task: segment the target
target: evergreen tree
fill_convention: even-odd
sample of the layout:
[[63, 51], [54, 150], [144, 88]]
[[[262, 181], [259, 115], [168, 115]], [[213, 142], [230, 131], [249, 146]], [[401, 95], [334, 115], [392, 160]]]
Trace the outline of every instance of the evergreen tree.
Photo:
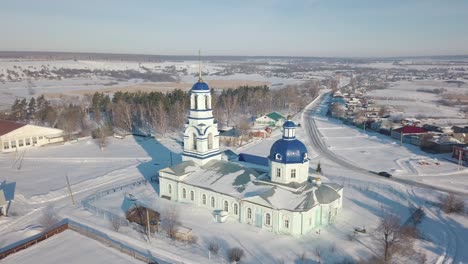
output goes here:
[[32, 97], [29, 102], [28, 106], [28, 110], [27, 113], [28, 119], [33, 119], [35, 115], [36, 111], [36, 101], [34, 97]]

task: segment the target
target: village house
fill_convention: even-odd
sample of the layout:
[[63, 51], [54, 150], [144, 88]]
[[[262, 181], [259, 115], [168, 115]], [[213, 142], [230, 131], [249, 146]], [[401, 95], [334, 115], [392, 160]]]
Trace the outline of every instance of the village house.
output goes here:
[[427, 131], [420, 127], [413, 126], [409, 125], [392, 130], [391, 133], [391, 137], [395, 139], [403, 141], [403, 143], [411, 143], [409, 142], [410, 141], [406, 142], [405, 135], [419, 135], [427, 133]]
[[260, 116], [261, 117], [256, 118], [255, 123], [255, 125], [272, 126], [279, 127], [284, 123], [285, 119], [285, 117], [280, 114], [276, 112], [273, 112], [268, 114]]
[[1, 152], [5, 153], [8, 152], [12, 152], [36, 146], [36, 147], [54, 143], [59, 143], [64, 141], [63, 134], [63, 130], [52, 128], [33, 125], [25, 124], [4, 120], [0, 120], [0, 142]]

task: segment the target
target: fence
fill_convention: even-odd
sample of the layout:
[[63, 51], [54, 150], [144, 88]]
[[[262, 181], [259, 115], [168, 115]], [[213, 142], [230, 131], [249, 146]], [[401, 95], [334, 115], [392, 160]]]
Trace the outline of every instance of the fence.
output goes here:
[[18, 252], [25, 249], [53, 236], [62, 232], [68, 229], [68, 221], [63, 220], [53, 226], [45, 231], [28, 238], [24, 239], [0, 249], [0, 260], [10, 255]]
[[100, 231], [85, 225], [76, 222], [69, 219], [64, 219], [48, 230], [31, 237], [12, 244], [0, 250], [0, 260], [10, 255], [30, 247], [36, 244], [68, 229], [72, 230], [78, 233], [122, 252], [146, 263], [183, 263], [162, 256], [158, 254], [154, 255], [148, 250], [144, 251], [125, 244], [108, 236], [108, 235]]
[[84, 208], [89, 211], [95, 215], [100, 216], [110, 221], [119, 221], [121, 225], [126, 226], [130, 225], [127, 219], [111, 212], [104, 210], [92, 205], [92, 203], [103, 197], [116, 192], [121, 191], [125, 189], [130, 189], [143, 184], [147, 184], [146, 178], [141, 180], [135, 181], [130, 183], [96, 193], [82, 200], [81, 203]]
[[[138, 186], [149, 183], [144, 179], [106, 190], [98, 192], [82, 200], [81, 203], [84, 208], [95, 215], [107, 220], [112, 221], [119, 221], [121, 226], [131, 226], [131, 228], [145, 234], [146, 230], [145, 227], [134, 223], [130, 223], [127, 219], [118, 215], [103, 209], [97, 207], [93, 205], [94, 202], [106, 196], [125, 189], [131, 189]], [[151, 234], [152, 238], [161, 240], [178, 248], [185, 248], [183, 249], [188, 250], [193, 254], [207, 251], [198, 244], [192, 244], [171, 239], [164, 233], [155, 232]], [[133, 254], [138, 257], [141, 252], [137, 252]], [[75, 226], [79, 226], [81, 224], [75, 223]], [[205, 258], [206, 256], [202, 254], [198, 254]]]

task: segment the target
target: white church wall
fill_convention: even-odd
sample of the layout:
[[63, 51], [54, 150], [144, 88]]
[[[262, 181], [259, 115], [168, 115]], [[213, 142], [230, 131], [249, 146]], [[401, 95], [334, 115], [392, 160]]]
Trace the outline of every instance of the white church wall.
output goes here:
[[[271, 161], [269, 161], [270, 165], [270, 176], [272, 181], [274, 182], [286, 184], [292, 182], [303, 182], [307, 181], [308, 175], [308, 162], [287, 164]], [[292, 169], [296, 169], [295, 178], [291, 178]], [[277, 169], [280, 169], [281, 176], [279, 178]]]

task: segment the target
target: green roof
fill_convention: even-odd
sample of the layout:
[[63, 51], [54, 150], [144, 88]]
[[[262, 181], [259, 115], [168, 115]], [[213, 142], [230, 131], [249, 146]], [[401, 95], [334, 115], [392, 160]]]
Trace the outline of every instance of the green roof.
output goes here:
[[278, 121], [282, 119], [285, 119], [285, 117], [284, 117], [278, 113], [277, 112], [273, 112], [266, 115], [267, 116], [272, 119], [276, 121]]

